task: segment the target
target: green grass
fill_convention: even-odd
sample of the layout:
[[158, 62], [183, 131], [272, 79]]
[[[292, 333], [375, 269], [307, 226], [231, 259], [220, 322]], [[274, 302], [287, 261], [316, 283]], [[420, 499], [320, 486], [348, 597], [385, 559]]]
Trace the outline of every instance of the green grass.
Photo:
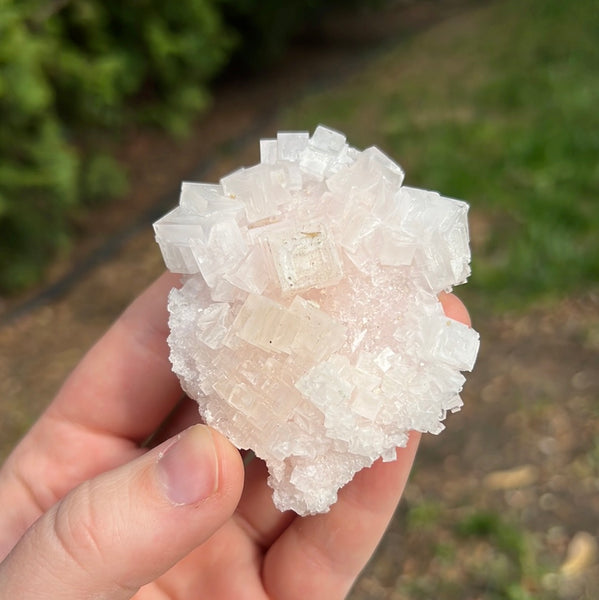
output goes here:
[[463, 294], [469, 304], [508, 308], [524, 308], [534, 301], [557, 299], [599, 283], [599, 13], [595, 0], [508, 0], [489, 4], [441, 24], [408, 40], [402, 40], [354, 79], [330, 91], [310, 96], [283, 117], [287, 128], [312, 128], [320, 122], [343, 130], [355, 146], [379, 145], [405, 167], [409, 184], [441, 191], [445, 195], [464, 199], [471, 203], [473, 250], [473, 278]]
[[473, 538], [488, 539], [498, 550], [504, 554], [521, 569], [524, 569], [527, 563], [527, 546], [525, 538], [518, 528], [504, 521], [497, 513], [486, 511], [479, 511], [469, 515], [456, 524], [456, 531], [462, 538]]
[[438, 502], [428, 501], [423, 501], [409, 509], [407, 517], [407, 525], [410, 530], [414, 530], [433, 529], [437, 527], [442, 514], [442, 507]]
[[478, 510], [456, 523], [456, 534], [466, 540], [480, 540], [486, 542], [492, 551], [487, 559], [476, 566], [470, 575], [471, 578], [480, 582], [481, 587], [486, 588], [489, 598], [504, 598], [508, 600], [532, 600], [534, 596], [526, 589], [532, 587], [536, 590], [541, 589], [541, 571], [536, 563], [531, 536], [527, 533], [495, 512]]
[[537, 541], [534, 534], [519, 526], [518, 519], [513, 515], [502, 514], [494, 509], [470, 507], [465, 514], [463, 507], [453, 509], [429, 500], [423, 500], [408, 509], [405, 525], [406, 547], [410, 547], [410, 560], [418, 562], [418, 567], [408, 576], [399, 578], [395, 587], [400, 596], [414, 600], [437, 598], [452, 600], [475, 597], [487, 600], [530, 600], [541, 597], [545, 600], [553, 600], [555, 595], [544, 586], [543, 577], [547, 572], [538, 553]]

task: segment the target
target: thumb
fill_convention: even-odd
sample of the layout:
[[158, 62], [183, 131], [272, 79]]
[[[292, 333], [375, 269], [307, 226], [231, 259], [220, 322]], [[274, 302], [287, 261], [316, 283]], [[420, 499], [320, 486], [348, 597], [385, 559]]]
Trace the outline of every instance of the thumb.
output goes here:
[[154, 580], [208, 538], [233, 514], [240, 496], [243, 482], [243, 465], [238, 451], [223, 437], [206, 426], [196, 425], [132, 462], [84, 483], [74, 490], [35, 523], [0, 566], [0, 597], [7, 598], [63, 599], [100, 598], [119, 600], [132, 597], [139, 587]]

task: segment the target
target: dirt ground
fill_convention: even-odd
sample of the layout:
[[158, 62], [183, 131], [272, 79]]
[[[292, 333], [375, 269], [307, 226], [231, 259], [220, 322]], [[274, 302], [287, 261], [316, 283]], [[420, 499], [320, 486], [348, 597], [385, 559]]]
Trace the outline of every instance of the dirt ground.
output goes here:
[[[589, 293], [519, 315], [472, 315], [483, 340], [478, 363], [465, 388], [464, 410], [448, 419], [446, 432], [424, 439], [406, 495], [378, 552], [352, 591], [352, 600], [398, 600], [404, 598], [514, 598], [594, 598], [599, 585], [596, 542], [599, 507], [599, 295]], [[212, 113], [200, 122], [189, 140], [177, 143], [157, 134], [134, 134], [123, 141], [122, 156], [131, 167], [131, 196], [99, 213], [81, 217], [80, 228], [86, 234], [75, 253], [56, 266], [45, 285], [27, 296], [4, 302], [0, 310], [0, 458], [6, 454], [49, 402], [67, 373], [133, 297], [164, 269], [150, 226], [151, 220], [175, 202], [180, 179], [214, 180], [239, 165], [257, 161], [257, 138], [275, 132], [279, 108], [308, 89], [321, 86], [356, 69], [386, 41], [464, 9], [465, 2], [397, 2], [394, 19], [374, 20], [370, 29], [347, 25], [343, 32], [329, 31], [318, 44], [294, 49], [285, 64], [294, 64], [293, 77], [280, 65], [261, 81], [230, 80], [221, 84]], [[458, 527], [477, 515], [488, 525], [460, 535]], [[500, 530], [517, 532], [511, 546], [489, 525], [498, 521]], [[516, 588], [530, 595], [516, 595]]]
[[[463, 411], [448, 418], [447, 429], [439, 437], [425, 437], [405, 497], [377, 556], [356, 587], [354, 599], [450, 598], [596, 598], [599, 576], [595, 562], [599, 504], [599, 428], [597, 423], [599, 384], [599, 297], [591, 295], [566, 301], [550, 309], [538, 309], [523, 315], [476, 319], [474, 324], [481, 333], [482, 344], [479, 360], [465, 387]], [[529, 561], [535, 564], [519, 564], [519, 577], [530, 596], [501, 594], [503, 573], [494, 572], [510, 566], [501, 563], [500, 551], [511, 553], [483, 530], [474, 540], [456, 535], [456, 526], [476, 515], [500, 520], [500, 527], [511, 528], [524, 548], [514, 551], [514, 562]], [[431, 513], [414, 520], [422, 506], [429, 507]]]

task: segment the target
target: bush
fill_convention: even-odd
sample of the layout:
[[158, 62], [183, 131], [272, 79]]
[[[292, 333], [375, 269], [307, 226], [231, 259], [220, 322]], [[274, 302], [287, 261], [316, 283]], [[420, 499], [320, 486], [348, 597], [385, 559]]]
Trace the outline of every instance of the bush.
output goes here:
[[[225, 64], [234, 44], [235, 36], [224, 28], [214, 0], [192, 0], [170, 3], [153, 0], [141, 0], [133, 5], [116, 1], [79, 0], [72, 2], [57, 0], [0, 0], [0, 112], [3, 116], [0, 131], [0, 255], [0, 289], [15, 290], [37, 280], [48, 258], [68, 240], [68, 216], [74, 205], [123, 191], [123, 176], [107, 156], [80, 156], [81, 138], [95, 130], [105, 132], [138, 120], [160, 125], [181, 134], [191, 117], [207, 105], [207, 83]], [[102, 192], [102, 177], [110, 172], [118, 183]]]
[[[228, 64], [236, 45], [251, 64], [258, 64], [280, 54], [287, 39], [310, 17], [341, 0], [297, 0], [286, 2], [263, 0], [180, 0], [176, 2], [145, 0], [129, 3], [116, 0], [0, 0], [0, 157], [0, 291], [14, 291], [39, 279], [44, 265], [55, 252], [69, 242], [69, 215], [76, 206], [124, 192], [124, 174], [109, 156], [98, 154], [97, 148], [86, 152], [86, 140], [103, 139], [132, 123], [154, 124], [176, 134], [184, 134], [192, 117], [207, 106], [209, 81]], [[106, 185], [108, 174], [112, 185]]]

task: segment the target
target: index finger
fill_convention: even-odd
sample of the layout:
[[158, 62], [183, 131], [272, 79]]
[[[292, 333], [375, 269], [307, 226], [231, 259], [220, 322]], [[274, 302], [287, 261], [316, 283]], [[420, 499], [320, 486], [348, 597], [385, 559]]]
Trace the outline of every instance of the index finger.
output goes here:
[[134, 302], [87, 354], [65, 383], [54, 401], [0, 469], [0, 505], [5, 507], [0, 520], [0, 558], [7, 552], [22, 533], [38, 516], [82, 481], [134, 458], [140, 453], [139, 444], [156, 429], [180, 398], [181, 392], [178, 380], [171, 371], [166, 340], [168, 333], [167, 294], [178, 278], [168, 274], [161, 277]]
[[167, 297], [170, 290], [178, 281], [178, 277], [166, 272], [128, 307], [108, 331], [91, 349], [66, 381], [42, 419], [49, 417], [67, 421], [97, 433], [103, 433], [139, 443], [149, 436], [161, 423], [181, 397], [180, 384], [171, 369], [167, 342], [168, 328]]

